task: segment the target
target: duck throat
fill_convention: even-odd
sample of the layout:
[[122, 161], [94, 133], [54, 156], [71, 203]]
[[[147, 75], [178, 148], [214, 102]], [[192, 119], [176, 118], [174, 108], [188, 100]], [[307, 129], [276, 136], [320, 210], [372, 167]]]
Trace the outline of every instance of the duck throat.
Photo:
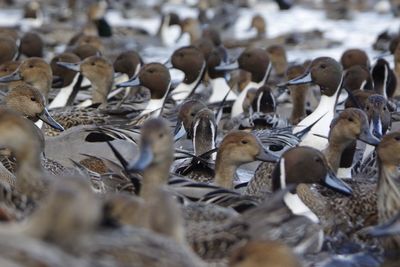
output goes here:
[[352, 142], [352, 140], [350, 140], [339, 138], [334, 137], [329, 139], [329, 143], [327, 148], [325, 149], [324, 153], [329, 165], [334, 172], [337, 173], [338, 169], [339, 169], [343, 153], [346, 149]]
[[325, 149], [328, 143], [328, 138], [330, 127], [331, 122], [335, 116], [336, 110], [337, 99], [342, 85], [343, 75], [341, 80], [334, 94], [330, 96], [323, 94], [322, 93], [320, 101], [316, 109], [308, 116], [301, 121], [299, 123], [293, 130], [294, 135], [295, 134], [300, 132], [306, 128], [310, 128], [308, 132], [303, 138], [301, 145], [307, 145], [317, 149], [321, 150]]
[[299, 85], [295, 86], [290, 86], [290, 90], [292, 98], [293, 107], [291, 115], [291, 122], [295, 124], [300, 121], [300, 119], [304, 117], [306, 114], [305, 105], [306, 95], [308, 87], [307, 85]]
[[142, 185], [140, 191], [140, 196], [146, 201], [151, 200], [157, 192], [160, 187], [167, 184], [169, 178], [170, 168], [172, 162], [172, 158], [159, 163], [155, 164], [154, 163], [146, 169], [143, 173], [143, 178]]
[[215, 168], [215, 177], [214, 177], [216, 186], [217, 185], [228, 189], [233, 189], [233, 180], [236, 172], [237, 166], [234, 164], [226, 160], [224, 155], [221, 155], [224, 153], [218, 153], [217, 156]]
[[104, 81], [100, 81], [102, 82], [98, 82], [92, 83], [92, 101], [94, 104], [98, 103], [103, 104], [107, 104], [107, 97], [111, 89], [112, 85], [112, 81], [110, 82]]
[[181, 102], [191, 95], [198, 86], [200, 83], [203, 77], [205, 72], [206, 66], [205, 62], [204, 62], [201, 67], [201, 68], [198, 72], [193, 74], [189, 77], [185, 73], [185, 78], [183, 82], [178, 85], [172, 92], [171, 94], [173, 99], [177, 102]]
[[[297, 192], [293, 192], [295, 193], [289, 191], [285, 195], [283, 200], [285, 204], [292, 213], [297, 215], [300, 216], [304, 216], [308, 218], [313, 222], [315, 223], [319, 223], [319, 219], [318, 218], [310, 209], [307, 205], [305, 205], [298, 195]], [[280, 189], [285, 189], [286, 187], [286, 178], [285, 163], [285, 159], [281, 158], [279, 165], [279, 177]]]

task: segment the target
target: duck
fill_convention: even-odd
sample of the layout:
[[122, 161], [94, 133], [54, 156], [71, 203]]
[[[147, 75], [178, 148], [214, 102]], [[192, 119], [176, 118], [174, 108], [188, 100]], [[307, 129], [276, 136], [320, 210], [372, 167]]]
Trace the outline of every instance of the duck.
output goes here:
[[77, 63], [81, 61], [79, 57], [76, 54], [68, 52], [64, 52], [53, 57], [50, 63], [51, 69], [52, 67], [53, 76], [57, 76], [61, 79], [61, 83], [59, 91], [55, 97], [51, 101], [48, 108], [51, 109], [59, 108], [67, 106], [68, 104], [72, 104], [73, 99], [74, 89], [77, 85], [80, 86], [78, 80], [83, 78], [76, 72], [58, 65], [57, 62]]
[[243, 102], [246, 96], [247, 92], [250, 88], [258, 88], [266, 83], [271, 70], [271, 64], [267, 53], [265, 50], [257, 48], [248, 48], [242, 52], [237, 61], [228, 65], [225, 64], [215, 67], [216, 70], [221, 71], [229, 71], [234, 70], [239, 68], [247, 71], [251, 73], [251, 81], [240, 93], [234, 103], [232, 107], [231, 117], [239, 116], [243, 111]]
[[[380, 138], [390, 130], [392, 122], [391, 115], [388, 106], [388, 101], [381, 95], [375, 94], [371, 94], [366, 100], [364, 105], [364, 111], [367, 113], [371, 130], [372, 128], [372, 134], [378, 138]], [[352, 174], [354, 178], [358, 178], [376, 180], [378, 177], [378, 169], [375, 150], [375, 146], [366, 145], [365, 149], [360, 160], [353, 166], [352, 170]]]
[[59, 131], [64, 131], [64, 128], [56, 121], [52, 117], [46, 107], [44, 98], [38, 90], [34, 87], [27, 84], [20, 84], [10, 91], [4, 98], [4, 103], [5, 107], [30, 119], [35, 122], [35, 121], [40, 120]]
[[[372, 90], [373, 88], [373, 83], [371, 75], [369, 71], [365, 66], [361, 65], [356, 65], [349, 67], [346, 71], [346, 73], [343, 79], [343, 88], [352, 92], [355, 94], [357, 91], [362, 90]], [[353, 101], [352, 100], [352, 99], [348, 98], [347, 102]]]
[[42, 58], [44, 55], [44, 42], [39, 34], [35, 32], [31, 31], [28, 32], [27, 32], [21, 37], [20, 41], [19, 50], [19, 54], [17, 58], [19, 60], [20, 56], [24, 56], [28, 58], [33, 57], [37, 57]]
[[15, 190], [21, 194], [25, 195], [31, 199], [36, 201], [42, 199], [46, 194], [49, 182], [49, 178], [44, 174], [41, 162], [41, 157], [40, 155], [43, 150], [43, 136], [41, 136], [37, 127], [30, 121], [11, 111], [3, 108], [1, 111], [0, 121], [2, 136], [0, 142], [0, 146], [10, 149], [12, 153], [16, 158], [17, 164], [15, 175]]
[[[383, 136], [382, 140], [378, 146], [377, 149], [379, 172], [379, 176], [377, 188], [377, 198], [378, 222], [381, 224], [386, 222], [397, 214], [399, 205], [400, 205], [399, 191], [396, 179], [399, 175], [398, 167], [400, 163], [400, 159], [397, 152], [399, 148], [400, 135], [400, 131], [394, 131]], [[392, 250], [397, 250], [399, 246], [398, 236], [391, 236], [382, 240], [385, 251], [388, 252]]]
[[174, 88], [171, 92], [171, 96], [178, 104], [187, 98], [192, 95], [201, 82], [205, 73], [206, 69], [206, 63], [205, 59], [203, 55], [197, 48], [193, 46], [183, 47], [178, 49], [173, 53], [171, 57], [170, 62], [173, 68], [183, 71], [185, 76], [183, 81]]
[[[355, 151], [352, 153], [346, 149], [354, 145], [354, 151], [355, 149], [355, 142], [357, 139], [368, 144], [375, 146], [379, 143], [378, 137], [374, 136], [370, 128], [367, 115], [362, 110], [354, 108], [349, 108], [341, 112], [338, 117], [333, 120], [330, 129], [328, 140], [328, 147], [323, 151], [332, 170], [337, 174], [340, 166], [342, 162], [347, 160], [351, 167], [353, 160], [353, 158]], [[345, 178], [351, 177], [351, 173], [346, 176], [339, 176]], [[380, 130], [375, 128], [379, 126], [373, 127], [375, 132]]]
[[327, 137], [329, 133], [329, 126], [336, 113], [336, 106], [341, 89], [343, 76], [342, 66], [334, 59], [327, 57], [320, 57], [312, 61], [311, 64], [304, 74], [286, 82], [281, 85], [296, 85], [309, 83], [313, 82], [320, 87], [321, 97], [317, 108], [309, 115], [298, 123], [293, 129], [293, 133], [295, 134], [307, 127], [312, 125], [311, 129], [303, 137], [300, 145], [304, 146], [308, 145], [321, 150], [325, 149], [328, 143]]
[[129, 87], [142, 86], [146, 88], [150, 91], [150, 98], [141, 112], [136, 118], [142, 119], [142, 121], [150, 116], [154, 116], [155, 117], [159, 116], [162, 112], [163, 107], [171, 88], [171, 77], [169, 71], [163, 64], [157, 63], [148, 63], [143, 66], [140, 71], [137, 77], [134, 77], [127, 81], [123, 83], [117, 84], [117, 87]]
[[87, 58], [81, 62], [77, 63], [61, 62], [57, 62], [57, 65], [61, 66], [74, 71], [79, 72], [84, 76], [91, 82], [92, 88], [92, 99], [89, 105], [94, 104], [99, 104], [103, 106], [107, 105], [107, 97], [111, 90], [113, 83], [114, 74], [114, 70], [112, 64], [105, 58], [101, 56], [92, 56]]
[[52, 70], [50, 66], [44, 59], [36, 57], [32, 57], [27, 59], [23, 61], [19, 67], [12, 73], [8, 75], [4, 76], [0, 78], [0, 82], [6, 82], [19, 81], [30, 84], [39, 90], [41, 94], [45, 97], [47, 103], [48, 98], [50, 90], [52, 85], [53, 77]]
[[192, 139], [193, 135], [192, 130], [194, 119], [197, 113], [201, 110], [205, 108], [207, 108], [206, 104], [199, 100], [195, 99], [191, 99], [184, 101], [179, 107], [177, 125], [177, 132], [183, 125], [184, 132], [186, 135], [187, 139]]
[[373, 67], [371, 73], [373, 79], [374, 87], [374, 91], [379, 94], [383, 95], [386, 99], [390, 99], [393, 96], [397, 86], [397, 79], [395, 74], [386, 60], [382, 58], [379, 58]]
[[0, 64], [7, 63], [5, 62], [11, 61], [15, 59], [17, 55], [18, 49], [17, 45], [14, 39], [9, 37], [2, 34], [0, 38], [0, 48], [2, 52], [2, 55], [0, 59]]
[[371, 64], [367, 54], [365, 51], [357, 48], [351, 48], [353, 49], [348, 49], [344, 51], [341, 57], [340, 62], [343, 67], [344, 70], [347, 70], [354, 66], [361, 66], [367, 68], [365, 69], [370, 69]]
[[222, 63], [223, 59], [220, 52], [214, 48], [207, 58], [207, 72], [209, 79], [209, 83], [211, 84], [212, 90], [211, 96], [207, 99], [207, 103], [213, 104], [222, 102], [223, 101], [228, 102], [236, 100], [237, 96], [236, 94], [230, 87], [226, 80], [224, 73], [219, 71], [215, 70], [215, 67], [220, 65]]

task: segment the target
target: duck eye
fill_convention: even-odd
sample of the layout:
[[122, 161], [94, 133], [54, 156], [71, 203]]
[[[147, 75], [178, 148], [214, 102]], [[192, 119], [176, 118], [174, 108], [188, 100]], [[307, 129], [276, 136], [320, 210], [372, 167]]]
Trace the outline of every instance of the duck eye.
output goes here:
[[314, 161], [317, 163], [322, 163], [322, 162], [321, 158], [317, 157], [313, 159], [315, 160]]
[[191, 113], [190, 116], [193, 117], [195, 116], [195, 113]]
[[97, 64], [94, 62], [92, 62], [91, 65], [94, 66]]
[[32, 101], [36, 101], [35, 97], [31, 97], [30, 100]]
[[323, 64], [319, 66], [323, 69], [327, 68], [326, 67], [326, 66], [327, 65]]
[[243, 140], [242, 139], [241, 144], [247, 144], [249, 142], [247, 140]]
[[351, 116], [350, 118], [349, 116], [348, 121], [353, 122], [354, 120]]
[[370, 109], [370, 107], [368, 106], [366, 106], [366, 110], [369, 111]]
[[400, 136], [396, 136], [395, 139], [396, 141], [400, 141]]
[[29, 68], [33, 68], [33, 65], [29, 65]]
[[163, 138], [164, 137], [164, 133], [160, 133], [159, 136], [159, 138]]
[[385, 107], [384, 105], [383, 110], [386, 111], [387, 109], [386, 105]]

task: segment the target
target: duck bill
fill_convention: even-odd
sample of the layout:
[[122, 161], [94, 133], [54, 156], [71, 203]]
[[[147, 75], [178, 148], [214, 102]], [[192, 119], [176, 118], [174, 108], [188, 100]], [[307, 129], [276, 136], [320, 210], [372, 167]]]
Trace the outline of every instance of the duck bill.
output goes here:
[[139, 157], [136, 161], [128, 165], [128, 166], [127, 170], [131, 172], [141, 172], [145, 170], [152, 162], [154, 157], [150, 144], [144, 143], [142, 143]]
[[232, 71], [238, 69], [239, 69], [239, 64], [236, 60], [235, 62], [228, 64], [222, 64], [215, 67], [215, 70], [218, 71]]
[[268, 162], [278, 162], [279, 158], [279, 157], [271, 152], [267, 151], [266, 152], [263, 148], [257, 156], [256, 155], [256, 160]]
[[330, 170], [329, 170], [324, 180], [323, 179], [323, 184], [328, 187], [336, 191], [346, 195], [351, 195], [352, 193], [352, 188], [340, 179]]
[[174, 131], [174, 141], [176, 141], [183, 137], [183, 136], [187, 134], [182, 122], [181, 119], [178, 118]]
[[129, 87], [133, 87], [138, 86], [140, 85], [140, 81], [138, 77], [134, 77], [134, 78], [122, 83], [116, 85], [117, 88]]
[[63, 126], [58, 123], [58, 122], [54, 120], [48, 111], [46, 107], [44, 110], [38, 117], [41, 120], [45, 123], [52, 127], [52, 128], [56, 129], [60, 131], [64, 131], [64, 130]]
[[393, 54], [389, 51], [388, 51], [381, 53], [378, 55], [373, 58], [375, 59], [379, 59], [388, 57], [392, 55]]
[[392, 219], [388, 222], [384, 224], [371, 227], [366, 230], [366, 233], [371, 236], [376, 237], [383, 237], [391, 235], [399, 235], [400, 233], [400, 229], [399, 214]]
[[376, 138], [381, 139], [383, 135], [382, 123], [381, 118], [379, 115], [374, 115], [371, 122], [372, 133]]
[[18, 68], [17, 70], [10, 74], [2, 77], [0, 77], [0, 83], [4, 83], [8, 82], [17, 81], [21, 80], [21, 77]]
[[163, 64], [166, 68], [171, 69], [173, 68], [173, 63], [172, 65], [171, 59], [169, 59], [164, 63]]
[[76, 72], [80, 72], [80, 63], [76, 63], [62, 62], [57, 62], [57, 65], [61, 66], [68, 69]]
[[312, 81], [311, 73], [309, 72], [307, 72], [300, 76], [290, 80], [283, 84], [282, 85], [282, 86], [287, 85], [285, 86], [292, 85], [297, 85], [311, 83]]
[[[362, 131], [358, 139], [363, 142], [367, 144], [375, 146], [379, 144], [380, 141], [381, 140], [374, 135], [373, 135], [369, 129], [365, 129], [367, 130]], [[375, 133], [375, 130], [374, 131]]]

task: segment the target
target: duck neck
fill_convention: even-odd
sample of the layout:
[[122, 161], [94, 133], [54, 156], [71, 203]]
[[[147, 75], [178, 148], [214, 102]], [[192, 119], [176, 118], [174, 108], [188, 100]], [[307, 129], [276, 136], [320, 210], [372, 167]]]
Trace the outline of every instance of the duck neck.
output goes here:
[[400, 206], [400, 183], [399, 178], [400, 174], [396, 165], [384, 165], [379, 159], [379, 171], [378, 194], [378, 209], [379, 221], [384, 222], [386, 221], [397, 213]]
[[[309, 145], [320, 150], [326, 148], [327, 142], [326, 136], [328, 137], [331, 122], [335, 115], [337, 99], [340, 92], [341, 87], [343, 79], [343, 75], [334, 94], [330, 96], [323, 94], [322, 93], [320, 101], [316, 109], [308, 116], [298, 123], [298, 125], [294, 128], [293, 133], [295, 134], [299, 132], [312, 125], [313, 125], [309, 131], [309, 133], [303, 138], [303, 142], [308, 137], [315, 139], [321, 139], [321, 142], [318, 142], [318, 144], [308, 143], [303, 143], [303, 145]], [[318, 137], [313, 134], [319, 134], [325, 137]], [[309, 139], [307, 142], [311, 140]]]
[[21, 192], [36, 198], [39, 196], [34, 194], [41, 190], [43, 182], [43, 172], [42, 170], [40, 152], [38, 151], [38, 147], [32, 145], [31, 149], [25, 149], [24, 153], [16, 154], [16, 157], [18, 164], [16, 172], [16, 189]]
[[140, 195], [146, 202], [150, 200], [157, 194], [157, 190], [163, 185], [167, 184], [169, 178], [170, 168], [173, 161], [172, 154], [171, 157], [167, 159], [162, 162], [155, 164], [153, 164], [146, 169], [143, 173], [143, 179], [142, 185], [140, 191]]
[[336, 174], [340, 166], [341, 158], [343, 152], [346, 148], [351, 142], [351, 140], [350, 140], [334, 137], [329, 139], [329, 141], [328, 146], [324, 152], [326, 158], [332, 170], [333, 170]]
[[201, 81], [203, 77], [205, 72], [206, 66], [205, 62], [204, 62], [201, 67], [195, 74], [195, 75], [190, 74], [190, 78], [185, 73], [185, 78], [183, 82], [178, 85], [172, 92], [172, 98], [176, 101], [182, 101], [192, 94], [196, 88], [197, 88]]
[[92, 102], [94, 103], [98, 103], [103, 104], [101, 105], [107, 104], [107, 97], [109, 92], [110, 92], [112, 85], [112, 81], [103, 81], [103, 80], [100, 82], [96, 82], [92, 83]]
[[[300, 216], [304, 216], [316, 223], [319, 223], [319, 219], [301, 199], [298, 194], [296, 189], [303, 188], [308, 188], [308, 186], [304, 184], [299, 184], [294, 192], [288, 191], [285, 195], [283, 200], [288, 209], [294, 214]], [[275, 168], [273, 176], [273, 183], [274, 191], [281, 189], [286, 189], [286, 180], [285, 159], [281, 158], [279, 165]], [[311, 192], [306, 193], [306, 195], [312, 196], [312, 194], [308, 194]]]
[[50, 104], [49, 107], [49, 109], [57, 108], [66, 106], [71, 95], [73, 91], [73, 89], [75, 85], [78, 81], [80, 74], [81, 73], [76, 73], [74, 78], [72, 82], [68, 85], [60, 89], [59, 93], [57, 95]]
[[211, 120], [207, 119], [201, 119], [196, 121], [193, 127], [193, 144], [194, 152], [196, 156], [199, 156], [215, 148], [215, 131], [216, 131], [214, 123]]
[[271, 70], [272, 66], [272, 65], [270, 62], [263, 73], [263, 71], [256, 72], [252, 72], [251, 75], [251, 81], [252, 81], [258, 84], [263, 85], [264, 85], [267, 80]]
[[218, 153], [217, 156], [215, 168], [215, 183], [219, 186], [229, 189], [233, 189], [233, 182], [234, 176], [236, 172], [237, 166], [226, 159], [226, 156], [222, 155], [224, 153]]
[[309, 86], [305, 85], [299, 85], [297, 86], [291, 86], [290, 89], [291, 94], [292, 98], [293, 107], [291, 115], [291, 119], [292, 123], [296, 123], [302, 118], [306, 115], [305, 106], [306, 93]]

